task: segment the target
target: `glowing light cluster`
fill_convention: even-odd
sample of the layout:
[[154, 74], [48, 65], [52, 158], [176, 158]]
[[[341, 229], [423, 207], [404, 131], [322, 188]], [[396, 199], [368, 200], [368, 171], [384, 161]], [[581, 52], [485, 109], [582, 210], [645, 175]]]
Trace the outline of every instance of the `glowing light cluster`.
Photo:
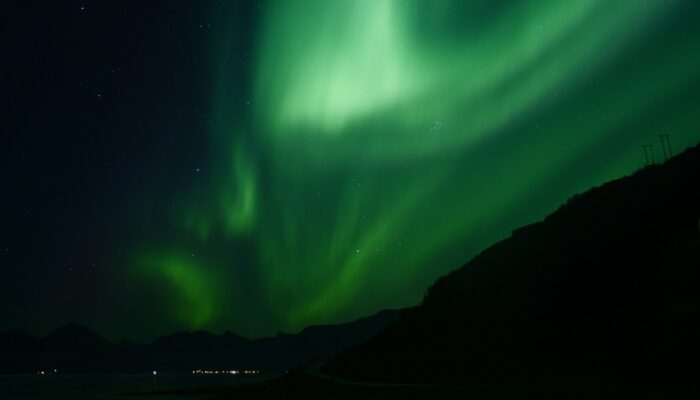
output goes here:
[[260, 370], [251, 369], [239, 371], [240, 370], [204, 370], [198, 369], [192, 371], [192, 375], [237, 375], [241, 374], [246, 375], [252, 375], [259, 374]]

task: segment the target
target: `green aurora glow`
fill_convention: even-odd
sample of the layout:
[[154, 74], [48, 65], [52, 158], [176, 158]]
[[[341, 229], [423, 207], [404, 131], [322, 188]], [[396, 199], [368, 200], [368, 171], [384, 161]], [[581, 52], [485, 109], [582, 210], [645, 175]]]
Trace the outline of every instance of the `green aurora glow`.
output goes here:
[[524, 1], [450, 0], [305, 0], [266, 2], [256, 22], [251, 75], [237, 74], [236, 57], [225, 57], [238, 39], [231, 25], [236, 18], [234, 9], [219, 14], [217, 25], [229, 39], [212, 42], [211, 112], [210, 165], [202, 182], [184, 182], [177, 192], [174, 211], [167, 214], [173, 231], [134, 247], [133, 278], [154, 285], [167, 299], [172, 319], [185, 328], [229, 329], [251, 336], [298, 330], [306, 325], [350, 320], [383, 309], [416, 304], [434, 279], [458, 267], [486, 246], [508, 235], [513, 228], [542, 218], [574, 193], [631, 172], [643, 164], [642, 143], [657, 143], [657, 134], [670, 133], [676, 151], [699, 141], [697, 84], [700, 80], [700, 41], [685, 39], [699, 35], [694, 2], [650, 0]]

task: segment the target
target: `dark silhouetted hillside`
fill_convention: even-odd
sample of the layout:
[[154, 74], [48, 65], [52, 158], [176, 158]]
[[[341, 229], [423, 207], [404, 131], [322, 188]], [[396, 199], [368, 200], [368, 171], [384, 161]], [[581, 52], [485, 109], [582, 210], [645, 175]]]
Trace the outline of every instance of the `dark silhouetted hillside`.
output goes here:
[[297, 334], [280, 333], [273, 337], [250, 340], [229, 332], [217, 336], [207, 332], [179, 333], [157, 339], [145, 351], [147, 363], [157, 369], [166, 371], [191, 370], [193, 366], [197, 368], [225, 369], [236, 368], [253, 368], [279, 370], [285, 370], [303, 363], [313, 358], [327, 359], [337, 354], [340, 350], [364, 342], [398, 320], [399, 312], [388, 310], [344, 324], [307, 327]]
[[327, 359], [337, 354], [340, 350], [364, 342], [398, 320], [399, 312], [390, 310], [344, 324], [310, 327], [297, 334], [279, 334], [274, 337], [251, 340], [229, 332], [218, 335], [204, 331], [190, 332], [180, 332], [159, 338], [147, 345], [127, 342], [112, 343], [85, 327], [71, 322], [42, 339], [37, 339], [21, 331], [0, 332], [0, 373], [35, 372], [39, 370], [67, 372], [132, 372], [156, 370], [167, 372], [184, 372], [196, 369], [258, 369], [281, 371], [297, 366], [314, 358]]
[[663, 165], [647, 167], [631, 176], [610, 182], [573, 198], [543, 221], [515, 230], [511, 237], [491, 246], [461, 268], [436, 281], [419, 307], [405, 311], [399, 322], [367, 343], [343, 352], [323, 368], [326, 373], [355, 380], [370, 381], [425, 382], [570, 373], [580, 376], [593, 376], [671, 379], [688, 379], [697, 375], [700, 362], [700, 151], [700, 146], [688, 150]]
[[70, 323], [61, 327], [41, 340], [41, 346], [43, 350], [51, 352], [84, 353], [109, 351], [112, 345], [110, 342], [89, 329], [76, 323]]
[[0, 332], [0, 355], [2, 358], [0, 364], [0, 372], [25, 371], [30, 370], [31, 366], [28, 358], [32, 360], [36, 359], [39, 346], [39, 341], [35, 338], [23, 331], [9, 331], [5, 332]]
[[25, 332], [16, 330], [14, 331], [0, 332], [0, 352], [10, 352], [25, 351], [33, 349], [37, 346], [38, 340]]
[[36, 351], [39, 369], [53, 370], [59, 367], [63, 371], [80, 371], [84, 365], [91, 365], [91, 370], [102, 370], [108, 367], [114, 353], [114, 347], [110, 342], [89, 329], [76, 323], [70, 323], [63, 326], [39, 341], [39, 346]]

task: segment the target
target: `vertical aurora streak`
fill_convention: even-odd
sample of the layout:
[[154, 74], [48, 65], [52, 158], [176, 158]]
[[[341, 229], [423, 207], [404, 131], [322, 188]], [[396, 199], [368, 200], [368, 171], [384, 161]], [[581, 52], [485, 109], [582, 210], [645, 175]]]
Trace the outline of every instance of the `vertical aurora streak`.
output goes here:
[[[238, 38], [231, 32], [211, 45], [213, 63], [210, 142], [212, 163], [203, 182], [182, 185], [172, 218], [173, 234], [153, 241], [153, 250], [141, 247], [132, 263], [133, 275], [141, 280], [145, 269], [177, 303], [173, 317], [187, 327], [227, 328], [252, 336], [359, 317], [380, 309], [416, 304], [431, 281], [460, 265], [517, 226], [540, 219], [573, 194], [639, 168], [643, 158], [638, 145], [670, 132], [676, 150], [700, 140], [697, 88], [700, 81], [700, 50], [696, 41], [685, 40], [700, 30], [689, 16], [696, 15], [698, 6], [689, 1], [505, 1], [498, 7], [486, 0], [360, 0], [354, 1], [292, 0], [266, 2], [256, 22], [250, 74], [241, 74], [229, 49]], [[220, 13], [217, 24], [224, 33], [235, 18], [231, 10]], [[189, 250], [167, 251], [174, 248], [196, 248], [210, 262], [206, 266], [190, 257]]]

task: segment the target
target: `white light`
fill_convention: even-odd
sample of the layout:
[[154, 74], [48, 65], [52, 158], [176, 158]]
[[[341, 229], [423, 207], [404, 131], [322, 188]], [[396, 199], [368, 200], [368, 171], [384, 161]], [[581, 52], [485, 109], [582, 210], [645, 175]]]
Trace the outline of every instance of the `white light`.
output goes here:
[[157, 371], [154, 370], [152, 373], [155, 377], [157, 375]]

